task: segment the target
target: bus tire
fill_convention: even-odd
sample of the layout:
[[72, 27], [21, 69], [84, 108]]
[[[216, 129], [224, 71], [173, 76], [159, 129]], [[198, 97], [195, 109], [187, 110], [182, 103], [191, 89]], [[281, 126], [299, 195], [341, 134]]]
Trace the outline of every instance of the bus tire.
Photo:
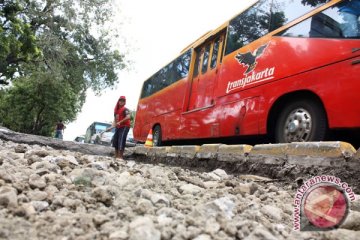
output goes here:
[[286, 105], [280, 113], [276, 123], [275, 132], [275, 141], [278, 143], [302, 142], [317, 141], [321, 141], [325, 140], [327, 132], [327, 118], [324, 110], [322, 106], [319, 101], [311, 100], [297, 100]]
[[153, 146], [161, 146], [162, 144], [162, 134], [161, 127], [158, 125], [157, 124], [154, 128], [153, 133]]

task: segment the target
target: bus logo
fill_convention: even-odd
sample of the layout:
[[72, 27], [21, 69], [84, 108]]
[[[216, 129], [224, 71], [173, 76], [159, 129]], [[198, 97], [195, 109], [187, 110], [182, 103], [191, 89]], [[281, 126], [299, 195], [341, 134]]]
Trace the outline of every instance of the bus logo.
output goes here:
[[247, 71], [243, 74], [246, 75], [254, 70], [257, 64], [257, 63], [256, 59], [260, 57], [263, 53], [265, 50], [267, 46], [267, 44], [261, 46], [253, 52], [249, 52], [242, 54], [243, 53], [238, 53], [235, 57], [241, 65], [247, 66]]
[[254, 71], [256, 66], [258, 62], [256, 61], [264, 52], [268, 44], [266, 44], [261, 46], [257, 49], [252, 52], [248, 52], [243, 54], [239, 52], [235, 57], [241, 65], [247, 66], [247, 70], [245, 71], [243, 75], [246, 75], [242, 78], [234, 81], [229, 81], [227, 85], [226, 94], [232, 91], [240, 88], [244, 88], [246, 86], [270, 80], [274, 78], [275, 67], [266, 68], [262, 71], [258, 72]]

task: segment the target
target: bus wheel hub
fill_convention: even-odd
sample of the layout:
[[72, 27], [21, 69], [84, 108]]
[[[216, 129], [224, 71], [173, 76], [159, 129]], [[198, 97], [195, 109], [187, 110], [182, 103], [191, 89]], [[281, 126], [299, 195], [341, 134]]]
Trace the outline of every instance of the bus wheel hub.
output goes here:
[[290, 113], [287, 119], [287, 123], [285, 127], [285, 132], [286, 138], [288, 142], [301, 141], [306, 141], [309, 139], [311, 130], [312, 128], [312, 120], [310, 115], [308, 111], [302, 108], [299, 108]]
[[288, 126], [288, 129], [290, 133], [295, 133], [299, 128], [300, 124], [298, 120], [293, 120], [295, 121], [290, 122]]

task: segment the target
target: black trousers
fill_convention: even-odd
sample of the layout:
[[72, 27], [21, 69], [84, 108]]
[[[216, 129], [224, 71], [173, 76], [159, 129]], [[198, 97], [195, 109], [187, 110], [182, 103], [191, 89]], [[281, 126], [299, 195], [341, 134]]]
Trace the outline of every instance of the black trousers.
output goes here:
[[113, 140], [113, 147], [117, 150], [123, 151], [125, 148], [127, 136], [130, 128], [125, 126], [125, 127], [116, 128], [115, 135], [114, 133]]

